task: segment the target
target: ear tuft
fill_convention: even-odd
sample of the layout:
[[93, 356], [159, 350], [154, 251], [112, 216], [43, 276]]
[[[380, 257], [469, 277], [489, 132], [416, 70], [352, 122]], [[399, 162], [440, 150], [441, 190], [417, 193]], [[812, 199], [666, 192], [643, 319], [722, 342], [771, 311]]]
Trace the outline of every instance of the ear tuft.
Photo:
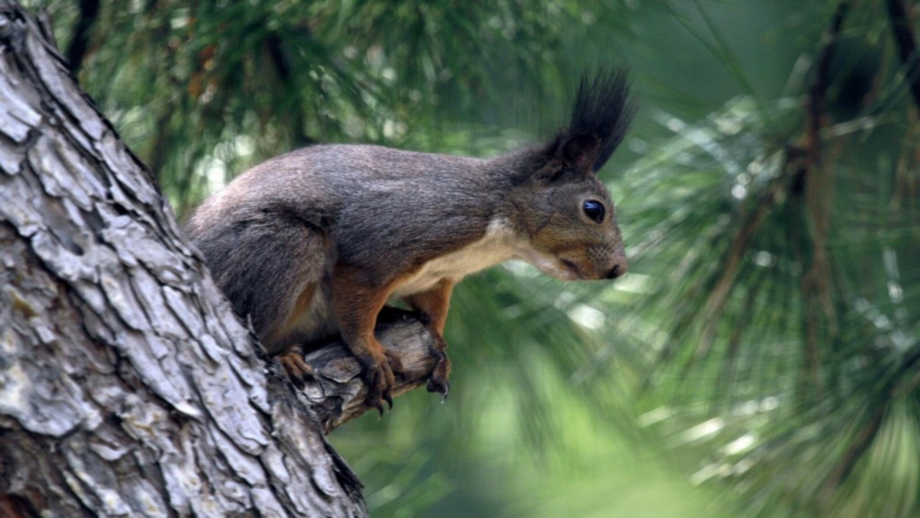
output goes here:
[[560, 135], [562, 158], [570, 165], [578, 166], [589, 160], [593, 172], [602, 168], [622, 141], [636, 111], [636, 106], [630, 97], [629, 90], [628, 69], [620, 67], [600, 69], [591, 76], [587, 74], [582, 76], [569, 127]]

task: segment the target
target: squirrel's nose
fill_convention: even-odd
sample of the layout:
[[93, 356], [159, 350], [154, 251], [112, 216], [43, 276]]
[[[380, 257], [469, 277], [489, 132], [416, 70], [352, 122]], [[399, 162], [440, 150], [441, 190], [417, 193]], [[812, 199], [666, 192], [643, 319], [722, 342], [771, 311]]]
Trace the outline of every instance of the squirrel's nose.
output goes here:
[[615, 279], [625, 274], [628, 269], [628, 265], [624, 260], [614, 266], [605, 276], [608, 279]]

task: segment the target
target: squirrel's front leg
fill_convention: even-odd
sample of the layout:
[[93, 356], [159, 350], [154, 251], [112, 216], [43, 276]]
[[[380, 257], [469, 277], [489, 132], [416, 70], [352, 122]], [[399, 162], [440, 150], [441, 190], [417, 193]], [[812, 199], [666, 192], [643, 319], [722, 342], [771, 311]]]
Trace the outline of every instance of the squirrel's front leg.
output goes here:
[[394, 372], [402, 374], [403, 368], [399, 358], [390, 354], [375, 338], [374, 331], [378, 315], [388, 299], [393, 289], [392, 285], [378, 286], [368, 283], [360, 270], [349, 267], [336, 267], [333, 277], [333, 308], [339, 329], [344, 340], [352, 353], [359, 361], [364, 369], [363, 378], [369, 390], [365, 402], [383, 414], [382, 401], [386, 401], [392, 409], [391, 390], [395, 383]]
[[443, 337], [443, 332], [447, 317], [450, 298], [454, 284], [452, 280], [444, 278], [428, 291], [414, 294], [404, 298], [405, 302], [412, 308], [421, 313], [434, 340], [434, 347], [431, 353], [439, 359], [433, 370], [427, 387], [429, 391], [439, 393], [446, 399], [450, 388], [449, 377], [451, 366], [446, 353], [447, 344]]

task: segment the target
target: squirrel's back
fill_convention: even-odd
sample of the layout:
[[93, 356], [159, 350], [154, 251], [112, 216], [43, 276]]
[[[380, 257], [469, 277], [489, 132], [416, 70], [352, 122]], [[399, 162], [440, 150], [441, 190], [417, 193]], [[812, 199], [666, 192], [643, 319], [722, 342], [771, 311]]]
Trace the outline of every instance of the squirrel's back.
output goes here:
[[[501, 202], [500, 185], [508, 182], [489, 168], [490, 161], [473, 158], [412, 152], [367, 145], [316, 145], [275, 157], [245, 172], [199, 207], [187, 225], [187, 232], [203, 254], [217, 282], [241, 315], [252, 315], [255, 330], [284, 327], [273, 321], [274, 313], [285, 313], [287, 309], [275, 307], [277, 285], [291, 286], [292, 293], [303, 290], [304, 278], [313, 283], [329, 277], [336, 260], [362, 268], [369, 279], [382, 282], [397, 272], [415, 267], [413, 263], [461, 248], [484, 237], [493, 218], [496, 204]], [[319, 286], [328, 292], [315, 300], [329, 298], [328, 287]], [[322, 324], [322, 315], [313, 318], [315, 324]], [[318, 335], [330, 334], [336, 330], [331, 327]], [[297, 298], [284, 295], [281, 299]]]
[[371, 145], [351, 145], [334, 144], [305, 147], [270, 159], [248, 170], [202, 204], [190, 220], [187, 230], [194, 238], [203, 234], [213, 225], [252, 217], [266, 209], [297, 210], [303, 217], [320, 224], [320, 219], [334, 220], [338, 212], [364, 208], [378, 210], [398, 200], [407, 209], [417, 204], [449, 211], [453, 205], [468, 207], [470, 197], [481, 205], [483, 189], [494, 189], [494, 179], [487, 174], [487, 161], [476, 158], [406, 151]]

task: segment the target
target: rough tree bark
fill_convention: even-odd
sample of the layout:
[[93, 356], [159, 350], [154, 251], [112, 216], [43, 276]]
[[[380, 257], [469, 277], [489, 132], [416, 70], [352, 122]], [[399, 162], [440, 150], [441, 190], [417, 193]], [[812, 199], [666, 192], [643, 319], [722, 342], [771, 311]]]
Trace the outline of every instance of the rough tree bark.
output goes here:
[[[297, 392], [273, 361], [265, 361], [249, 330], [234, 316], [143, 167], [76, 85], [46, 31], [11, 0], [0, 0], [0, 516], [361, 516], [366, 514], [358, 479], [325, 441], [324, 432], [365, 411], [358, 364], [336, 343], [307, 357], [318, 371], [318, 381]], [[382, 342], [396, 351], [408, 369], [397, 394], [423, 384], [434, 364], [427, 352], [431, 340], [421, 323], [394, 312], [377, 332]]]

